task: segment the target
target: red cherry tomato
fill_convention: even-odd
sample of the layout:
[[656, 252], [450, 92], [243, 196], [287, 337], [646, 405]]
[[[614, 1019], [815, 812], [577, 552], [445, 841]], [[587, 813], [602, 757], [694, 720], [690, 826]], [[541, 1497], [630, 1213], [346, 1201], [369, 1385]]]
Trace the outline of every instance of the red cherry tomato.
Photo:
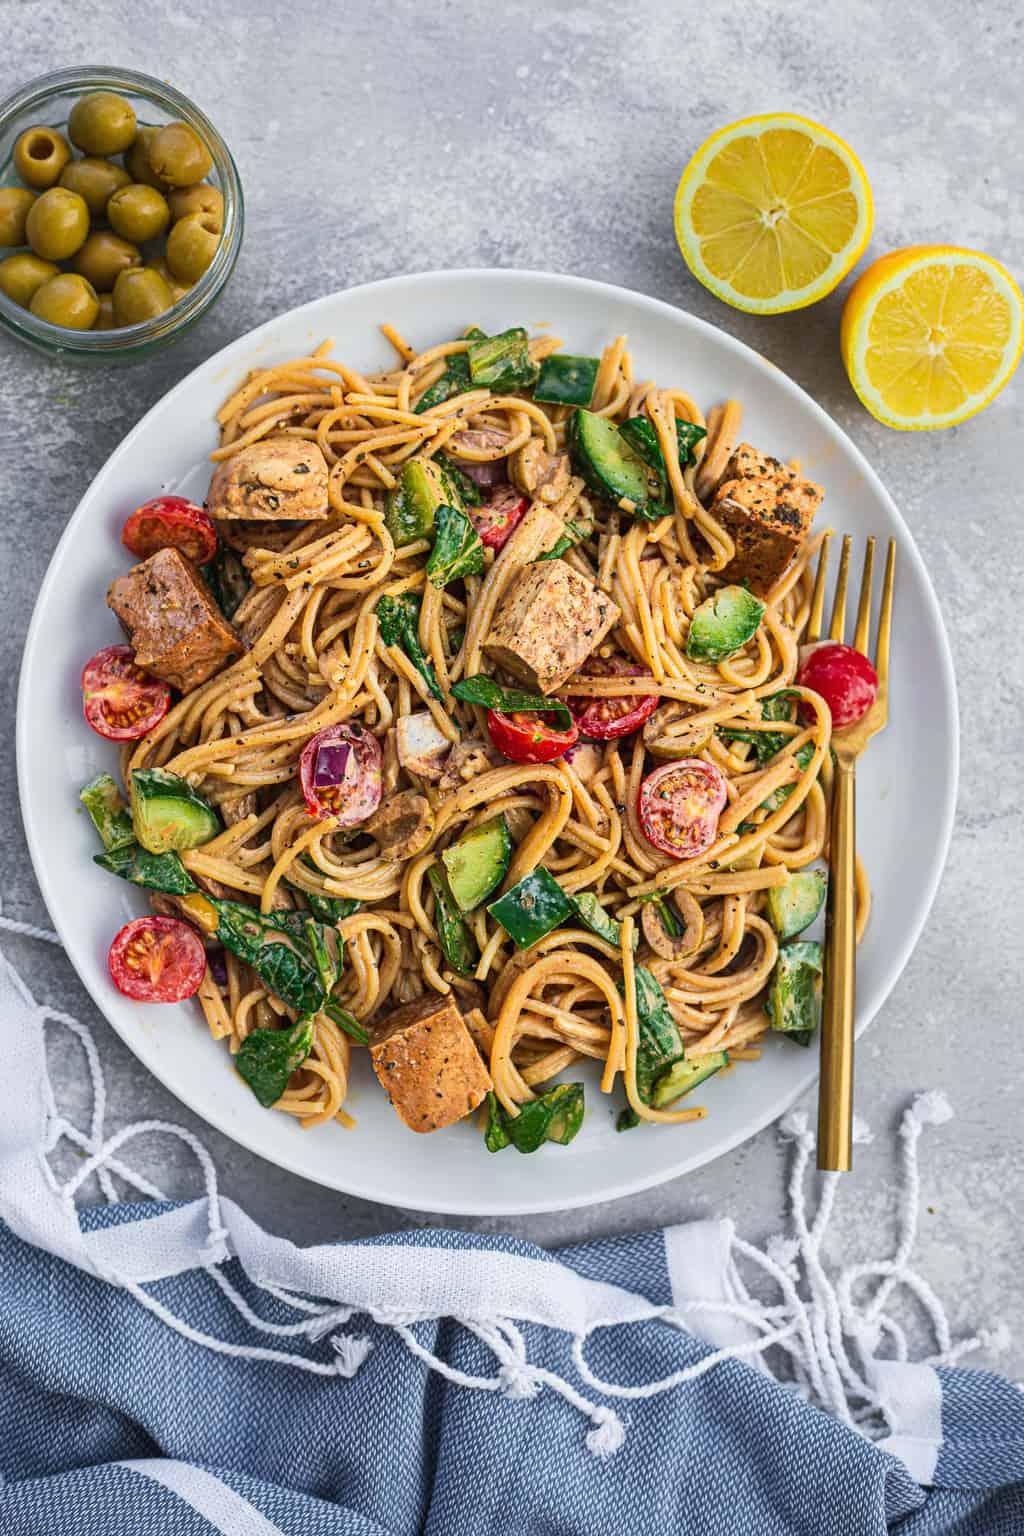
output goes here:
[[122, 543], [138, 559], [143, 560], [163, 548], [174, 548], [195, 564], [203, 565], [217, 553], [218, 539], [212, 520], [204, 509], [179, 496], [163, 496], [148, 501], [129, 516], [122, 531]]
[[108, 965], [111, 977], [119, 991], [136, 1001], [165, 1003], [182, 1001], [194, 995], [202, 982], [206, 969], [206, 957], [202, 942], [195, 930], [184, 921], [159, 915], [138, 918], [124, 926], [113, 939], [108, 956]]
[[109, 740], [130, 741], [141, 739], [163, 719], [171, 704], [171, 690], [165, 682], [153, 678], [136, 665], [132, 650], [125, 644], [105, 648], [92, 657], [83, 670], [81, 681], [85, 719], [98, 734]]
[[505, 712], [493, 709], [488, 711], [487, 720], [488, 729], [493, 745], [505, 756], [514, 762], [538, 764], [556, 760], [575, 744], [580, 733], [575, 722], [568, 729], [561, 729], [554, 723], [557, 717], [551, 713]]
[[378, 807], [382, 796], [382, 754], [377, 738], [359, 724], [352, 722], [331, 726], [311, 738], [301, 754], [299, 766], [300, 781], [308, 813], [318, 819], [337, 817], [339, 829], [352, 827], [368, 819]]
[[500, 550], [510, 537], [528, 509], [530, 500], [509, 484], [501, 484], [495, 488], [487, 500], [481, 506], [467, 507], [467, 512], [485, 547]]
[[[569, 706], [576, 718], [581, 736], [597, 740], [606, 740], [619, 738], [638, 730], [658, 708], [659, 698], [655, 695], [630, 695], [617, 698], [589, 698], [585, 696], [569, 699]], [[588, 676], [644, 676], [646, 671], [643, 667], [617, 655], [606, 659], [592, 658], [584, 665]]]
[[716, 839], [719, 816], [727, 800], [726, 781], [718, 768], [700, 759], [695, 758], [666, 763], [649, 774], [641, 786], [638, 802], [638, 812], [644, 834], [654, 847], [676, 859], [692, 859], [704, 852]]
[[824, 641], [804, 648], [796, 680], [798, 684], [820, 694], [830, 706], [833, 727], [837, 729], [856, 723], [868, 712], [875, 700], [879, 684], [878, 676], [871, 662], [856, 649], [834, 641]]

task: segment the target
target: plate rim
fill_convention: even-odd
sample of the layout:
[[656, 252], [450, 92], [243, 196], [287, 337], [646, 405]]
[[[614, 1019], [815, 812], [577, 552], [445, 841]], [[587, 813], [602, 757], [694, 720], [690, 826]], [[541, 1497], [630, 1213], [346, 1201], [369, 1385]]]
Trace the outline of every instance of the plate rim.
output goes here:
[[269, 1156], [221, 1111], [202, 1104], [200, 1096], [172, 1087], [109, 1016], [98, 988], [94, 989], [79, 966], [64, 926], [51, 907], [53, 887], [34, 821], [29, 813], [28, 677], [43, 628], [43, 616], [66, 543], [72, 538], [83, 503], [90, 499], [157, 412], [186, 391], [198, 371], [230, 366], [244, 347], [257, 345], [275, 326], [303, 317], [344, 297], [389, 292], [439, 279], [499, 285], [503, 280], [527, 280], [634, 304], [712, 337], [715, 343], [753, 362], [758, 372], [767, 371], [775, 385], [808, 406], [822, 428], [852, 459], [890, 513], [900, 545], [900, 559], [915, 564], [925, 600], [941, 642], [937, 656], [937, 672], [951, 716], [950, 771], [938, 830], [941, 853], [922, 888], [924, 896], [917, 922], [885, 966], [878, 1004], [855, 1025], [858, 1039], [888, 1001], [922, 936], [948, 861], [958, 795], [960, 764], [960, 712], [952, 652], [943, 614], [926, 565], [900, 509], [867, 456], [825, 408], [781, 368], [756, 349], [715, 324], [676, 305], [624, 285], [532, 268], [504, 267], [437, 268], [390, 276], [335, 290], [278, 313], [230, 341], [200, 362], [156, 401], [120, 441], [83, 490], [50, 557], [34, 603], [22, 654], [16, 704], [16, 768], [20, 814], [35, 878], [65, 954], [102, 1018], [169, 1093], [200, 1119], [258, 1158], [314, 1185], [393, 1209], [472, 1218], [541, 1215], [614, 1201], [659, 1186], [724, 1157], [780, 1118], [818, 1076], [816, 1065], [809, 1078], [796, 1076], [792, 1091], [730, 1133], [710, 1156], [698, 1152], [669, 1161], [662, 1168], [570, 1197], [491, 1201], [445, 1198], [429, 1201], [414, 1196], [397, 1203], [362, 1189], [357, 1181], [316, 1176], [284, 1152]]

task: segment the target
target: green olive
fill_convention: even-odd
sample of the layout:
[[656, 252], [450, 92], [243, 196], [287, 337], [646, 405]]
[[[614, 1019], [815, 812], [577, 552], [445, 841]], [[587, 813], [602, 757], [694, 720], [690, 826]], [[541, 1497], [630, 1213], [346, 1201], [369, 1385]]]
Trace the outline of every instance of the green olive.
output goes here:
[[89, 232], [89, 212], [84, 199], [78, 194], [59, 187], [54, 187], [41, 194], [27, 213], [26, 232], [28, 242], [36, 254], [47, 260], [58, 261], [70, 257], [82, 246]]
[[131, 268], [120, 273], [114, 285], [113, 298], [113, 312], [117, 326], [127, 326], [139, 323], [159, 315], [172, 306], [173, 298], [170, 288], [158, 272], [150, 268]]
[[59, 274], [59, 267], [28, 252], [20, 252], [0, 261], [0, 290], [14, 302], [25, 308], [29, 307], [33, 295], [41, 285]]
[[167, 284], [172, 294], [173, 300], [176, 304], [187, 292], [192, 285], [178, 280], [170, 270], [165, 259], [162, 255], [146, 263], [148, 269], [158, 272]]
[[107, 155], [124, 151], [132, 145], [136, 136], [136, 115], [130, 103], [123, 97], [112, 92], [98, 91], [80, 98], [70, 112], [68, 122], [68, 132], [73, 143], [87, 155]]
[[218, 221], [218, 228], [222, 228], [224, 203], [222, 194], [218, 188], [205, 181], [189, 187], [171, 189], [167, 195], [172, 221], [177, 221], [194, 213], [208, 214]]
[[108, 293], [98, 295], [99, 309], [92, 326], [92, 330], [110, 330], [115, 328], [116, 324], [114, 317], [112, 295]]
[[50, 127], [41, 126], [27, 129], [16, 140], [13, 151], [14, 168], [23, 181], [35, 189], [43, 190], [56, 184], [71, 155], [71, 149], [63, 135]]
[[76, 330], [86, 330], [91, 328], [99, 313], [99, 299], [90, 283], [82, 276], [72, 273], [60, 273], [41, 285], [34, 294], [30, 306], [32, 314], [54, 325]]
[[85, 277], [98, 292], [108, 292], [113, 289], [117, 276], [124, 270], [141, 265], [141, 256], [137, 246], [107, 230], [99, 230], [91, 233], [75, 256], [72, 263], [74, 271]]
[[10, 186], [0, 187], [0, 246], [20, 246], [26, 243], [25, 230], [28, 211], [36, 199], [36, 193], [25, 188]]
[[173, 122], [159, 129], [149, 148], [150, 163], [154, 173], [172, 186], [187, 187], [204, 179], [212, 168], [212, 158], [206, 145], [193, 128], [184, 122]]
[[106, 159], [95, 157], [87, 157], [69, 163], [61, 173], [59, 185], [80, 195], [86, 203], [91, 216], [96, 219], [103, 217], [109, 200], [114, 192], [130, 183], [131, 178], [123, 168]]
[[193, 284], [207, 269], [212, 261], [220, 240], [221, 232], [217, 219], [209, 214], [198, 213], [189, 215], [174, 224], [167, 238], [165, 254], [169, 268], [180, 281]]
[[150, 162], [149, 151], [159, 129], [153, 126], [140, 126], [134, 143], [131, 149], [124, 157], [124, 163], [132, 182], [144, 184], [161, 190], [167, 185], [154, 172]]
[[170, 221], [170, 212], [167, 201], [159, 191], [144, 184], [131, 184], [115, 191], [107, 206], [107, 219], [114, 230], [124, 238], [137, 242], [143, 242], [157, 238], [165, 229]]

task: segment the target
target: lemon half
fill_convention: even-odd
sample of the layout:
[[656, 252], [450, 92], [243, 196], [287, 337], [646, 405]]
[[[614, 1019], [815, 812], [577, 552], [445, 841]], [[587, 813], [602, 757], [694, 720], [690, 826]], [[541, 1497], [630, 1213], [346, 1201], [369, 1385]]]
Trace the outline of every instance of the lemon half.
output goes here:
[[856, 282], [847, 299], [841, 325], [841, 352], [851, 383], [866, 408], [883, 423], [900, 430], [930, 430], [955, 425], [982, 410], [1007, 383], [1019, 361], [1024, 340], [1024, 295], [1008, 271], [997, 261], [979, 252], [950, 246], [914, 246], [898, 250], [876, 261]]
[[777, 113], [741, 119], [712, 135], [693, 156], [680, 179], [675, 200], [675, 231], [681, 251], [694, 276], [729, 305], [754, 313], [778, 313], [810, 305], [832, 291], [856, 262], [871, 235], [874, 206], [866, 173], [851, 148], [827, 129], [795, 114]]

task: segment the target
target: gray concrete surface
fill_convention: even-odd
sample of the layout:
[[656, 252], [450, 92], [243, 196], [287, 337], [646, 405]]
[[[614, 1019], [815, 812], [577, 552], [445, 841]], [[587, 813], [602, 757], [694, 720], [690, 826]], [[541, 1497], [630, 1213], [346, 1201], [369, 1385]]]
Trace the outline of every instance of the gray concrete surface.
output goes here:
[[[744, 7], [651, 0], [644, 6], [509, 1], [498, 7], [410, 0], [287, 12], [262, 0], [83, 7], [50, 0], [7, 0], [0, 93], [54, 66], [109, 60], [165, 76], [205, 106], [234, 148], [246, 188], [249, 227], [238, 270], [218, 309], [179, 347], [127, 372], [82, 373], [0, 339], [0, 474], [4, 555], [0, 570], [3, 718], [12, 721], [21, 645], [37, 588], [64, 523], [93, 474], [143, 411], [209, 353], [273, 313], [334, 289], [389, 274], [459, 265], [528, 265], [615, 281], [682, 306], [751, 343], [806, 387], [868, 453], [901, 505], [931, 569], [954, 647], [963, 716], [963, 778], [953, 851], [927, 932], [859, 1058], [859, 1104], [880, 1132], [890, 1131], [913, 1089], [944, 1084], [958, 1117], [926, 1144], [920, 1264], [964, 1328], [1002, 1315], [1021, 1335], [1008, 1365], [1024, 1371], [1024, 1271], [1018, 1262], [1021, 1172], [1020, 986], [1024, 967], [1020, 730], [1024, 569], [1016, 456], [1023, 452], [1020, 382], [980, 418], [944, 435], [894, 435], [863, 413], [844, 378], [836, 341], [843, 290], [809, 312], [758, 320], [724, 308], [689, 277], [672, 240], [671, 207], [677, 176], [693, 148], [719, 124], [753, 111], [793, 108], [833, 126], [860, 152], [874, 187], [878, 217], [870, 255], [916, 240], [977, 245], [1024, 269], [1019, 61], [1023, 19], [1010, 0], [977, 7], [968, 31], [951, 1], [820, 6], [809, 0], [770, 0]], [[110, 1087], [112, 1124], [151, 1114], [191, 1124], [214, 1150], [226, 1189], [273, 1229], [301, 1240], [360, 1236], [426, 1219], [330, 1194], [286, 1175], [204, 1128], [149, 1076], [92, 1009], [62, 957], [8, 938], [3, 943], [39, 995], [79, 1011], [96, 1026]], [[780, 1228], [783, 1170], [771, 1131], [699, 1173], [628, 1201], [563, 1215], [494, 1223], [548, 1244], [721, 1211], [756, 1238]], [[843, 1194], [849, 1253], [886, 1242], [893, 1210], [891, 1140], [884, 1135], [862, 1154]], [[3, 904], [7, 915], [45, 921], [17, 816], [12, 728], [2, 732]], [[160, 1166], [160, 1182], [181, 1195], [195, 1188], [189, 1162]], [[79, 1061], [57, 1059], [57, 1071], [72, 1087]]]

